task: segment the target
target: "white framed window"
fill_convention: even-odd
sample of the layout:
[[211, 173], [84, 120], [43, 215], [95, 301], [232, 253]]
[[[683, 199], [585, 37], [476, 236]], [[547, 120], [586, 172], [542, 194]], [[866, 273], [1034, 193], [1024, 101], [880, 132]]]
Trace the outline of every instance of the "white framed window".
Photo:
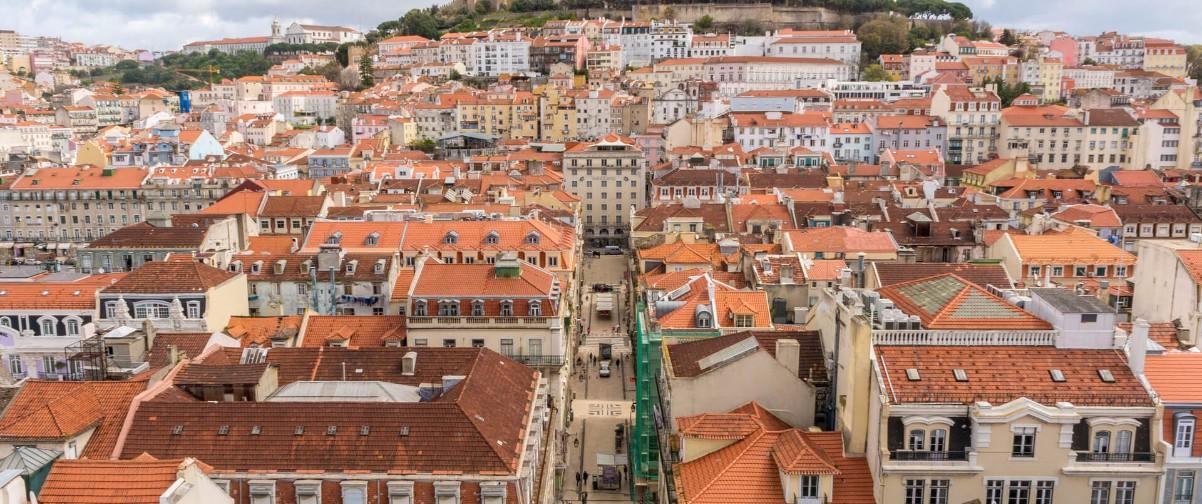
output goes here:
[[412, 481], [389, 481], [387, 484], [388, 499], [388, 504], [413, 504], [414, 500], [414, 485]]
[[1176, 474], [1173, 481], [1172, 492], [1172, 504], [1193, 504], [1194, 498], [1194, 491], [1196, 476], [1196, 472], [1180, 470]]
[[798, 496], [802, 498], [815, 498], [819, 497], [819, 477], [812, 475], [805, 475], [800, 477], [800, 483]]
[[1196, 420], [1194, 417], [1182, 417], [1177, 420], [1174, 438], [1174, 454], [1178, 456], [1189, 456], [1191, 452], [1195, 434]]
[[1135, 504], [1135, 495], [1136, 481], [1119, 481], [1115, 483], [1115, 495], [1114, 504]]
[[1018, 457], [1027, 458], [1034, 457], [1034, 450], [1035, 438], [1037, 430], [1036, 427], [1014, 427], [1013, 432], [1012, 457]]
[[321, 504], [321, 481], [317, 480], [297, 480], [294, 485], [296, 500], [296, 504]]
[[1111, 481], [1094, 481], [1091, 483], [1090, 504], [1110, 504]]
[[7, 361], [9, 372], [14, 376], [21, 376], [25, 373], [23, 361], [19, 355], [9, 355]]
[[186, 306], [186, 315], [188, 319], [201, 319], [201, 303], [198, 301], [189, 301]]
[[77, 318], [69, 318], [65, 320], [66, 334], [69, 336], [79, 336], [81, 328], [81, 320]]
[[169, 317], [169, 304], [161, 301], [143, 301], [134, 304], [134, 317], [140, 319], [165, 319]]
[[343, 481], [341, 484], [342, 504], [367, 504], [367, 483], [363, 481]]
[[929, 486], [929, 504], [948, 504], [950, 480], [942, 479], [944, 480], [931, 480]]
[[275, 481], [253, 480], [248, 483], [248, 492], [250, 495], [250, 504], [274, 504], [275, 500]]
[[925, 488], [925, 480], [915, 479], [909, 479], [905, 481], [904, 496], [904, 504], [924, 504], [923, 499]]
[[38, 320], [40, 331], [40, 335], [45, 336], [57, 336], [57, 321], [52, 317], [43, 317]]

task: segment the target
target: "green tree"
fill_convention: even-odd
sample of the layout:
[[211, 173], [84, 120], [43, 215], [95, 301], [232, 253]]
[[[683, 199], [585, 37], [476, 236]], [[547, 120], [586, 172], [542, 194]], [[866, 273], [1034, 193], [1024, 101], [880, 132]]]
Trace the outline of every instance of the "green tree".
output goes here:
[[437, 147], [436, 141], [426, 138], [412, 142], [408, 146], [410, 149], [427, 153], [433, 153]]
[[448, 80], [454, 81], [458, 81], [462, 79], [462, 75], [456, 70], [452, 69], [448, 75]]
[[432, 15], [423, 10], [417, 9], [412, 9], [406, 13], [400, 21], [401, 28], [400, 33], [404, 35], [417, 35], [425, 37], [429, 39], [437, 39], [439, 36], [438, 20]]
[[713, 29], [714, 25], [714, 21], [712, 17], [707, 14], [698, 19], [693, 25], [696, 30], [704, 31], [708, 31]]
[[477, 0], [476, 4], [474, 9], [477, 14], [482, 16], [490, 13], [494, 10], [492, 2], [489, 0]]
[[999, 40], [1000, 43], [1007, 46], [1013, 46], [1018, 44], [1018, 39], [1010, 29], [1004, 29], [1002, 34]]
[[1002, 107], [1007, 107], [1011, 105], [1014, 100], [1021, 95], [1030, 93], [1030, 86], [1024, 82], [1014, 86], [1010, 86], [1000, 77], [993, 79], [992, 83], [996, 85], [996, 92], [1001, 102]]
[[377, 26], [377, 30], [383, 35], [391, 35], [401, 30], [401, 24], [400, 20], [389, 20], [381, 23]]
[[893, 18], [886, 16], [879, 16], [860, 26], [856, 33], [862, 44], [862, 49], [870, 61], [878, 59], [881, 54], [899, 54], [907, 52], [909, 48], [909, 29], [907, 20], [903, 18]]
[[1087, 57], [1082, 61], [1082, 65], [1087, 66], [1097, 65], [1097, 63], [1094, 59]]
[[1202, 80], [1202, 45], [1192, 45], [1187, 47], [1187, 75], [1193, 79]]
[[883, 81], [892, 81], [893, 79], [891, 75], [886, 71], [883, 68], [880, 64], [872, 64], [865, 67], [862, 72], [862, 79], [866, 81], [878, 82]]
[[359, 58], [359, 66], [360, 86], [366, 88], [374, 85], [374, 65], [370, 55], [366, 53]]

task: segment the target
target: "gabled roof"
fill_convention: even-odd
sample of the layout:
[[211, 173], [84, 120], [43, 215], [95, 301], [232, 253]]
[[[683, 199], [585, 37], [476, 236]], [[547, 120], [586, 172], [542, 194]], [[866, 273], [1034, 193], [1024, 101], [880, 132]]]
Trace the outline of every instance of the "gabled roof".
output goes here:
[[926, 329], [1034, 329], [1038, 330], [1051, 329], [1050, 324], [990, 293], [983, 288], [952, 273], [943, 274], [896, 284], [879, 289], [880, 297], [892, 300], [897, 308], [910, 315], [917, 315]]
[[1202, 383], [1196, 378], [1202, 371], [1202, 353], [1194, 352], [1168, 352], [1160, 355], [1148, 355], [1145, 366], [1145, 375], [1153, 390], [1162, 402], [1173, 404], [1202, 404]]
[[178, 478], [180, 470], [195, 462], [189, 459], [158, 460], [149, 456], [141, 456], [132, 460], [60, 460], [55, 462], [38, 495], [38, 502], [44, 504], [103, 504], [119, 502], [125, 504], [159, 504], [162, 497]]
[[848, 458], [843, 452], [842, 437], [839, 432], [807, 432], [792, 428], [754, 403], [725, 414], [708, 414], [678, 419], [682, 436], [736, 441], [718, 450], [687, 462], [674, 465], [678, 501], [684, 504], [772, 503], [783, 504], [785, 494], [781, 486], [780, 472], [814, 475], [831, 475], [835, 477], [831, 504], [863, 504], [874, 503], [871, 473], [863, 457]]
[[519, 262], [520, 274], [514, 277], [498, 276], [496, 264], [444, 264], [429, 260], [415, 276], [413, 283], [412, 296], [417, 297], [450, 298], [477, 297], [547, 297], [552, 295], [553, 289], [557, 284], [554, 274], [523, 261]]
[[[809, 382], [824, 382], [827, 377], [819, 331], [744, 331], [717, 337], [683, 341], [664, 345], [664, 353], [670, 363], [673, 376], [687, 378], [699, 376], [707, 372], [710, 368], [708, 358], [715, 356], [727, 356], [721, 352], [745, 348], [751, 352], [763, 351], [776, 358], [776, 340], [791, 339], [797, 341], [800, 346], [798, 369], [798, 377]], [[733, 359], [739, 355], [729, 355]]]
[[83, 456], [108, 457], [116, 441], [133, 397], [145, 389], [146, 381], [36, 381], [27, 381], [0, 418], [0, 439], [26, 443], [33, 441], [63, 441], [92, 428], [96, 428], [83, 451]]
[[[491, 350], [476, 348], [377, 348], [356, 350], [328, 348], [274, 348], [267, 351], [266, 363], [278, 365], [280, 387], [298, 381], [340, 380], [344, 372], [351, 381], [383, 381], [415, 386], [425, 383], [442, 383], [443, 376], [464, 376], [462, 380], [432, 400], [417, 402], [193, 402], [175, 393], [161, 394], [138, 407], [120, 455], [129, 458], [145, 452], [157, 457], [196, 456], [219, 470], [260, 471], [366, 471], [370, 472], [517, 475], [540, 374]], [[402, 375], [401, 358], [409, 352], [417, 353], [414, 376]], [[239, 348], [212, 356], [212, 361], [238, 359]], [[329, 425], [337, 428], [331, 435]]]
[[1073, 227], [1064, 232], [1029, 235], [1021, 233], [1007, 233], [1023, 264], [1111, 264], [1130, 265], [1135, 264], [1136, 259], [1134, 255], [1121, 249], [1098, 237], [1090, 231]]
[[[909, 346], [877, 345], [876, 349], [878, 365], [886, 385], [884, 393], [892, 404], [921, 403], [970, 404], [985, 400], [996, 406], [1024, 397], [1045, 405], [1068, 402], [1078, 406], [1152, 406], [1152, 401], [1140, 381], [1130, 370], [1123, 353], [1115, 349], [1064, 349], [1051, 346], [982, 346], [978, 345], [952, 346], [927, 345]], [[954, 369], [964, 369], [968, 381], [956, 381]], [[1102, 381], [1100, 370], [1107, 370], [1115, 377], [1113, 382]], [[1062, 383], [1051, 379], [1051, 370], [1060, 370], [1064, 377]], [[907, 375], [907, 369], [917, 369], [919, 380], [911, 380]]]
[[398, 315], [376, 316], [322, 316], [314, 315], [309, 317], [299, 346], [312, 348], [316, 347], [327, 346], [332, 342], [343, 342], [349, 348], [383, 347], [386, 341], [403, 341], [406, 336], [405, 317]]
[[870, 253], [879, 253], [896, 252], [898, 247], [889, 233], [879, 231], [873, 232], [851, 227], [835, 226], [823, 228], [812, 228], [785, 231], [785, 235], [791, 245], [791, 252], [816, 252], [852, 254], [861, 252]]
[[104, 294], [159, 294], [182, 293], [202, 293], [239, 275], [235, 273], [190, 260], [172, 260], [146, 263], [100, 292]]

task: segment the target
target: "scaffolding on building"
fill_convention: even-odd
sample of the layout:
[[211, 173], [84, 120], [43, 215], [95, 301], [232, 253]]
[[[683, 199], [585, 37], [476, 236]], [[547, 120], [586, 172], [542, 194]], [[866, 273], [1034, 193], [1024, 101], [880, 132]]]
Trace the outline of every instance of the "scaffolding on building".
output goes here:
[[92, 381], [107, 380], [112, 378], [108, 372], [108, 357], [102, 335], [98, 334], [91, 337], [83, 339], [76, 343], [69, 345], [64, 348], [65, 359], [67, 363], [64, 379], [75, 381]]

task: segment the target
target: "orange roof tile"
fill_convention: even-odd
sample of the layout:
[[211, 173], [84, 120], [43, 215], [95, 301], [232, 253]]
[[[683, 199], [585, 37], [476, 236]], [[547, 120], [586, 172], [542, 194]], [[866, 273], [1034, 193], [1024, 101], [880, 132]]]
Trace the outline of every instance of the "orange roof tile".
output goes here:
[[1053, 328], [1049, 323], [990, 293], [983, 288], [952, 273], [946, 273], [939, 275], [895, 284], [879, 289], [880, 297], [892, 300], [897, 308], [910, 315], [917, 315], [926, 329], [1023, 329], [1044, 330]]
[[1007, 233], [1024, 264], [1109, 264], [1132, 265], [1137, 261], [1134, 255], [1121, 249], [1098, 237], [1093, 232], [1075, 227], [1061, 233], [1051, 233], [1040, 235], [1031, 235], [1016, 233]]
[[318, 347], [329, 346], [331, 342], [344, 342], [346, 347], [355, 348], [383, 347], [388, 340], [404, 341], [405, 333], [405, 317], [398, 315], [388, 315], [384, 316], [310, 316], [305, 327], [305, 331], [301, 336], [301, 347]]
[[92, 275], [70, 282], [46, 281], [24, 282], [0, 282], [0, 309], [15, 310], [39, 309], [44, 310], [60, 309], [83, 310], [94, 309], [96, 305], [96, 292], [110, 285], [124, 277], [126, 273], [111, 273]]
[[40, 440], [63, 440], [73, 437], [90, 428], [96, 427], [83, 450], [83, 456], [106, 458], [110, 455], [119, 434], [133, 396], [145, 390], [146, 381], [60, 381], [27, 381], [0, 417], [0, 439], [24, 442]]
[[45, 504], [103, 504], [119, 502], [125, 504], [159, 504], [164, 493], [178, 480], [180, 470], [193, 462], [187, 459], [158, 460], [147, 455], [131, 460], [60, 460], [55, 462], [38, 495], [38, 502]]
[[1145, 374], [1152, 388], [1161, 401], [1172, 404], [1202, 404], [1202, 383], [1196, 378], [1202, 370], [1202, 353], [1194, 352], [1169, 352], [1158, 355], [1148, 355], [1145, 365]]

